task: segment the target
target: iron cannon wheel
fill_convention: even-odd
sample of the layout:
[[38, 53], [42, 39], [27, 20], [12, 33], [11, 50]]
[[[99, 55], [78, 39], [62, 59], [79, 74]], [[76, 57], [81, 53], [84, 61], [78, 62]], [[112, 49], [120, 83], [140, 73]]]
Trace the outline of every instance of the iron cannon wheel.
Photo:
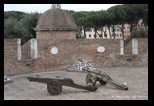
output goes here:
[[62, 90], [62, 85], [60, 81], [54, 80], [52, 82], [51, 80], [48, 84], [47, 82], [47, 88], [48, 92], [52, 95], [58, 95]]
[[86, 83], [88, 84], [92, 84], [92, 86], [95, 86], [97, 79], [95, 76], [89, 73], [88, 73], [86, 77]]

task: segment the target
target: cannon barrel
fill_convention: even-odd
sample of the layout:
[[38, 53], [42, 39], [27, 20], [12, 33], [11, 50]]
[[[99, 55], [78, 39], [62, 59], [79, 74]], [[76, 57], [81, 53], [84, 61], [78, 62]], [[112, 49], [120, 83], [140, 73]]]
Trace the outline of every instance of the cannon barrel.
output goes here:
[[[128, 89], [127, 85], [123, 84], [121, 84], [118, 82], [113, 80], [108, 74], [102, 73], [100, 72], [102, 71], [96, 70], [91, 70], [87, 68], [83, 68], [83, 70], [82, 68], [83, 72], [89, 73], [88, 74], [86, 78], [86, 82], [89, 83], [89, 82], [92, 83], [93, 87], [96, 83], [96, 81], [99, 81], [102, 85], [106, 85], [104, 84], [109, 83], [111, 85], [123, 90], [128, 90]], [[95, 75], [92, 75], [93, 74]]]
[[82, 71], [86, 73], [92, 73], [98, 75], [100, 75], [101, 77], [102, 73], [100, 71], [95, 69], [96, 70], [91, 70], [87, 68], [82, 68]]
[[122, 90], [128, 90], [128, 87], [126, 85], [122, 84], [119, 83], [113, 80], [111, 80], [107, 82], [114, 86]]

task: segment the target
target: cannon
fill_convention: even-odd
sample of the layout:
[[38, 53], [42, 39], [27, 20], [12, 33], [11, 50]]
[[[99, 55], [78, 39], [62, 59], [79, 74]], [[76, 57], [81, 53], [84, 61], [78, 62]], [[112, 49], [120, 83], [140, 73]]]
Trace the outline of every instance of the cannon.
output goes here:
[[118, 82], [112, 79], [109, 75], [105, 73], [101, 73], [101, 71], [94, 69], [92, 70], [88, 68], [83, 68], [82, 71], [86, 73], [87, 73], [86, 80], [86, 82], [88, 85], [95, 86], [95, 85], [98, 80], [101, 85], [106, 85], [108, 83], [113, 86], [119, 89], [124, 90], [128, 90], [127, 84], [126, 83], [122, 84], [121, 84]]
[[30, 81], [42, 83], [46, 83], [47, 84], [47, 88], [48, 92], [52, 95], [56, 95], [60, 94], [60, 93], [62, 90], [62, 86], [66, 86], [75, 88], [82, 89], [90, 91], [96, 91], [97, 89], [97, 87], [95, 86], [85, 86], [74, 83], [74, 81], [70, 78], [62, 78], [58, 77], [54, 78], [48, 78], [34, 77], [28, 77], [26, 78]]

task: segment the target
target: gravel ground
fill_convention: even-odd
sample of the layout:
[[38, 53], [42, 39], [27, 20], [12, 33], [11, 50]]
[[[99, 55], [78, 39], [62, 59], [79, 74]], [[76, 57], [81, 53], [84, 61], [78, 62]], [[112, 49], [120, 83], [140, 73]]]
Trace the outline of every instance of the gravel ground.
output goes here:
[[144, 66], [142, 67], [125, 67], [105, 68], [101, 69], [103, 74], [104, 72], [108, 74], [113, 79], [121, 83], [127, 83], [127, 84], [129, 88], [127, 91], [121, 90], [120, 90], [109, 84], [104, 85], [104, 86], [99, 84], [99, 82], [95, 83], [98, 88], [95, 92], [92, 92], [80, 89], [64, 86], [62, 88], [62, 92], [58, 95], [53, 96], [48, 93], [47, 89], [47, 85], [45, 84], [34, 82], [29, 82], [26, 77], [38, 75], [41, 77], [54, 77], [59, 76], [63, 78], [67, 77], [73, 79], [75, 83], [83, 85], [86, 85], [85, 79], [86, 77], [86, 73], [67, 72], [63, 70], [57, 71], [42, 72], [36, 73], [31, 73], [19, 75], [11, 76], [7, 76], [13, 79], [13, 83], [8, 84], [4, 85], [4, 100], [148, 100], [148, 66]]

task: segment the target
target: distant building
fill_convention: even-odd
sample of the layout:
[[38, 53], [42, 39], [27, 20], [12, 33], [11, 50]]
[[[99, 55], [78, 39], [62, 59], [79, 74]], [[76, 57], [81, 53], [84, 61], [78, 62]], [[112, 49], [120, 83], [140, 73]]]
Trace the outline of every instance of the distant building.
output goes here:
[[131, 35], [130, 30], [130, 25], [129, 24], [125, 24], [124, 27], [124, 40], [125, 40]]
[[143, 22], [143, 19], [140, 19], [138, 22], [136, 28], [137, 26], [137, 30], [138, 29], [142, 28], [144, 30], [148, 30], [148, 26], [145, 26]]
[[[97, 33], [95, 34], [94, 28], [88, 28], [90, 29], [86, 31], [86, 39], [110, 39], [110, 35], [111, 33], [111, 40], [112, 38], [113, 40], [115, 35], [115, 39], [120, 39], [123, 37], [122, 32], [122, 25], [114, 25], [114, 32], [116, 33], [113, 33], [113, 28], [110, 27], [110, 34], [109, 35], [109, 31], [108, 27], [104, 26], [102, 32], [101, 30], [97, 30]], [[130, 29], [130, 25], [128, 24], [124, 24], [124, 30], [123, 28], [124, 34], [124, 40], [126, 40], [131, 34]], [[148, 31], [148, 27], [147, 25], [145, 29], [145, 27], [142, 19], [140, 19], [137, 24], [136, 27], [138, 29], [143, 28], [144, 30], [147, 29]], [[84, 32], [82, 29], [82, 34], [83, 36]]]
[[[111, 33], [111, 37], [113, 40], [115, 35], [115, 39], [119, 39], [122, 38], [122, 34], [121, 27], [120, 25], [115, 25], [114, 27], [114, 32], [116, 33], [113, 33], [113, 29], [111, 27], [110, 29], [110, 33], [108, 27], [105, 26], [105, 28], [104, 26], [102, 32], [101, 30], [97, 30], [97, 33], [95, 34], [94, 28], [89, 28], [88, 32], [87, 30], [86, 33], [86, 39], [110, 39], [110, 35]], [[83, 29], [82, 31], [82, 35], [84, 33]], [[125, 34], [126, 32], [124, 32], [124, 36]], [[129, 36], [129, 35], [125, 35], [128, 36]], [[127, 32], [129, 34], [131, 33], [129, 33]]]

